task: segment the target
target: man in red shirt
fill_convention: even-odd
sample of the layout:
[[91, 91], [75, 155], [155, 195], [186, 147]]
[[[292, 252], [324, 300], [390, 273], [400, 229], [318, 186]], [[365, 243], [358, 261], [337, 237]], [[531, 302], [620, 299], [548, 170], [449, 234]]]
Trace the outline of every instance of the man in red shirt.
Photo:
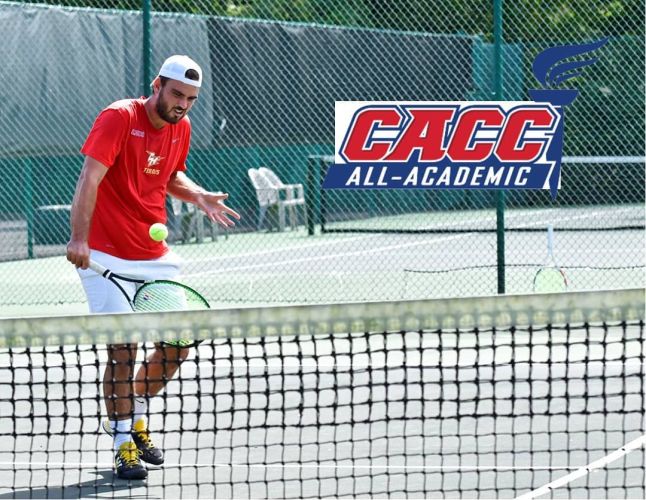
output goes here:
[[[144, 279], [171, 279], [179, 273], [179, 260], [164, 241], [154, 242], [149, 235], [150, 224], [166, 221], [165, 199], [167, 194], [196, 205], [213, 221], [226, 227], [233, 226], [240, 216], [224, 204], [228, 194], [209, 192], [191, 181], [185, 173], [191, 134], [191, 123], [186, 115], [197, 99], [202, 82], [202, 72], [200, 66], [185, 55], [167, 58], [152, 84], [152, 97], [117, 101], [106, 108], [98, 116], [81, 151], [86, 157], [78, 180], [71, 213], [71, 237], [67, 247], [67, 259], [77, 267], [92, 312], [122, 312], [132, 310], [126, 299], [114, 285], [88, 268], [90, 258], [117, 273]], [[151, 441], [146, 422], [147, 398], [156, 395], [173, 376], [188, 353], [188, 349], [157, 344], [154, 351], [140, 368], [132, 385], [137, 344], [108, 346], [108, 359], [103, 381], [104, 397], [110, 424], [103, 427], [114, 435], [115, 466], [118, 477], [129, 479], [144, 479], [148, 472], [139, 459], [158, 465], [163, 463], [163, 454]]]

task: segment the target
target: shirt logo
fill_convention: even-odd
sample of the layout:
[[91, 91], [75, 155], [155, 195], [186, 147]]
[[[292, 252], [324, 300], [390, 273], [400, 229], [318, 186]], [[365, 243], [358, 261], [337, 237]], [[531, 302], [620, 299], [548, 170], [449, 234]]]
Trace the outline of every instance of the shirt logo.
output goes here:
[[152, 168], [160, 164], [160, 162], [165, 158], [154, 154], [156, 153], [149, 151], [145, 151], [148, 155], [147, 162], [147, 167], [144, 168], [144, 173], [150, 175], [159, 175], [161, 171], [157, 168]]
[[148, 167], [152, 167], [160, 164], [161, 160], [165, 157], [157, 156], [154, 152], [146, 151], [148, 155], [147, 163]]
[[134, 129], [131, 130], [131, 135], [137, 137], [144, 138], [145, 136], [145, 132], [140, 130]]

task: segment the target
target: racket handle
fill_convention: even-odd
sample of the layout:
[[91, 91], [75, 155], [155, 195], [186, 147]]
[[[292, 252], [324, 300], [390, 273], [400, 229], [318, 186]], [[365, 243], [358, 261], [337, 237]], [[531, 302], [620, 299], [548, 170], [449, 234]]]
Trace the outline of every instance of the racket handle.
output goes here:
[[106, 272], [108, 272], [108, 269], [94, 261], [90, 260], [89, 267], [91, 269], [101, 275], [105, 275]]
[[553, 226], [554, 225], [550, 224], [548, 226], [548, 235], [547, 239], [548, 245], [548, 252], [550, 257], [553, 257], [554, 232]]

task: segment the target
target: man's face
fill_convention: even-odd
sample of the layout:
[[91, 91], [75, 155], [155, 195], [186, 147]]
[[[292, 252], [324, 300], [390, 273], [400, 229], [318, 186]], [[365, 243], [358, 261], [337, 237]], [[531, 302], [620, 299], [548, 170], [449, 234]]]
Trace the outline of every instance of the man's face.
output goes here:
[[156, 110], [160, 117], [165, 121], [172, 124], [176, 123], [186, 115], [193, 105], [199, 94], [199, 88], [172, 79], [167, 81], [163, 87], [160, 82], [158, 98], [156, 106]]

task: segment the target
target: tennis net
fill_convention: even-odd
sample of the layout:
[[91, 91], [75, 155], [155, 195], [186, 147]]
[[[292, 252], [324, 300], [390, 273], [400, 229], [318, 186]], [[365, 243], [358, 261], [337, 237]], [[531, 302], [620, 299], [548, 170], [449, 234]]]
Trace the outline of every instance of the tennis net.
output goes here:
[[[198, 311], [189, 313], [98, 315], [75, 317], [5, 319], [0, 326], [0, 498], [66, 497], [259, 498], [369, 497], [514, 497], [521, 496], [643, 498], [645, 494], [645, 385], [644, 288], [619, 291], [453, 299]], [[112, 477], [112, 439], [98, 430], [104, 410], [100, 394], [107, 343], [141, 342], [140, 359], [153, 342], [180, 336], [204, 339], [191, 353], [163, 394], [149, 401], [149, 426], [157, 445], [166, 452], [166, 464], [159, 470], [150, 470], [146, 482], [124, 481]]]

